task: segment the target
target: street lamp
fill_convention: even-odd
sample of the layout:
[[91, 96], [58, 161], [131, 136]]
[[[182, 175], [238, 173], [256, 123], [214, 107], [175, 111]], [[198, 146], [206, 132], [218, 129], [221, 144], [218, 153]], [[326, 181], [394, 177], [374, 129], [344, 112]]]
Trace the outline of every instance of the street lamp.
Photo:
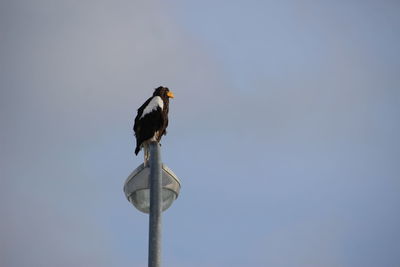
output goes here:
[[[145, 213], [149, 213], [150, 209], [150, 186], [149, 182], [150, 172], [150, 167], [142, 163], [129, 175], [125, 182], [124, 189], [125, 196], [128, 200], [132, 204], [140, 211]], [[174, 200], [178, 197], [180, 190], [180, 182], [177, 176], [164, 164], [162, 164], [162, 193], [161, 191], [162, 199], [162, 211], [164, 211], [170, 207]]]
[[173, 201], [178, 197], [180, 189], [180, 182], [178, 178], [166, 165], [161, 163], [160, 146], [158, 142], [152, 141], [144, 146], [144, 151], [145, 159], [144, 163], [138, 166], [127, 178], [124, 185], [124, 193], [128, 200], [139, 210], [145, 213], [149, 213], [149, 246], [148, 267], [159, 267], [161, 264], [161, 213], [170, 207]]

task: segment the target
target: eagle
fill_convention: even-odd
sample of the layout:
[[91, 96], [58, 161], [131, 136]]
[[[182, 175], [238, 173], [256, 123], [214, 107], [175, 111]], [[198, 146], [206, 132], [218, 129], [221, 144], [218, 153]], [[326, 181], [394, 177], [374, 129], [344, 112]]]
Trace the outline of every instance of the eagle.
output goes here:
[[155, 141], [160, 142], [162, 136], [167, 134], [166, 129], [168, 125], [169, 98], [174, 98], [174, 94], [166, 87], [160, 86], [154, 90], [153, 96], [146, 100], [142, 106], [137, 110], [137, 115], [135, 118], [133, 129], [136, 139], [136, 145], [135, 154], [137, 155], [142, 147], [145, 143], [151, 141]]

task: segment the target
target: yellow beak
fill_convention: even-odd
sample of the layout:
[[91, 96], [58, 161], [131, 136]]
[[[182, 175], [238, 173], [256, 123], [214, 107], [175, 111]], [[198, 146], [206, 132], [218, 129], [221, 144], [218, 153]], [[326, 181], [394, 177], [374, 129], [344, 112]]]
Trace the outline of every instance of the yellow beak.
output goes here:
[[167, 94], [168, 97], [170, 98], [174, 98], [174, 96], [173, 92], [169, 91]]

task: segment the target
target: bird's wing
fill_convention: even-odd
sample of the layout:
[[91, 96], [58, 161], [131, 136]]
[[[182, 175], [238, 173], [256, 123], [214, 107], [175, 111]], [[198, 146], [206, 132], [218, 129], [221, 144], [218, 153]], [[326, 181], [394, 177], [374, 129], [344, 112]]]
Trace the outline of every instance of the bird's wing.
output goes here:
[[155, 130], [159, 130], [164, 124], [164, 119], [162, 114], [163, 110], [164, 104], [160, 96], [150, 97], [138, 110], [138, 113], [135, 119], [135, 123], [133, 129], [137, 137], [140, 132], [140, 128], [143, 127]]
[[158, 109], [159, 107], [162, 111], [163, 110], [164, 104], [162, 98], [159, 96], [154, 96], [150, 101], [147, 106], [146, 105], [142, 113], [140, 118], [139, 119], [143, 118], [145, 116], [153, 111]]
[[137, 111], [137, 117], [136, 115], [134, 125], [133, 129], [135, 133], [136, 131], [137, 133], [139, 125], [138, 122], [143, 113], [144, 110], [149, 103], [152, 99], [154, 97], [151, 97], [145, 101], [144, 104], [142, 104]]

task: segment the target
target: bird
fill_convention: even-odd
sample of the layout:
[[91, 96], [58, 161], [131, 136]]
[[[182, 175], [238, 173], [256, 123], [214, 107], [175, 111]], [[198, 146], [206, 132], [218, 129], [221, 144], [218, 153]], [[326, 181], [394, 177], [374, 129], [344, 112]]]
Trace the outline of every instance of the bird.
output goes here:
[[174, 98], [174, 94], [166, 87], [160, 86], [155, 89], [153, 95], [145, 101], [143, 105], [141, 105], [137, 111], [137, 115], [135, 118], [133, 129], [136, 139], [136, 143], [135, 154], [137, 155], [142, 147], [147, 143], [151, 141], [155, 141], [160, 142], [162, 136], [167, 134], [166, 128], [168, 124], [169, 98]]

